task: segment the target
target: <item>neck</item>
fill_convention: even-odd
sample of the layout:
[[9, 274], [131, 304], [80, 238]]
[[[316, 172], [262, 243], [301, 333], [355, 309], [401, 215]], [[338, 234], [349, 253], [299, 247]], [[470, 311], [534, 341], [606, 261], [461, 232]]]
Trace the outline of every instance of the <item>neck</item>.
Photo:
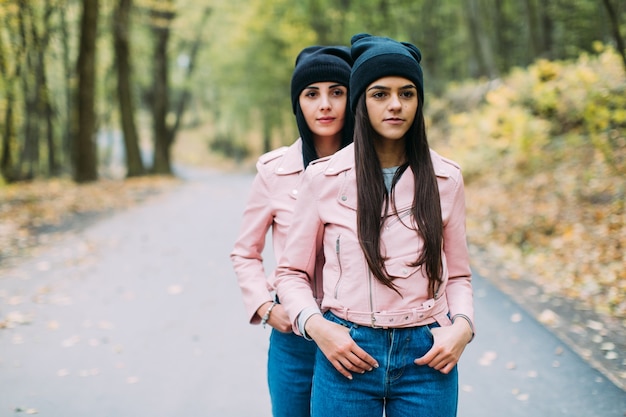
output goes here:
[[406, 161], [404, 140], [397, 140], [393, 141], [377, 141], [375, 146], [378, 157], [381, 164], [381, 168], [387, 168], [400, 166]]
[[339, 150], [341, 146], [341, 135], [340, 134], [333, 136], [329, 137], [313, 136], [313, 143], [318, 157], [324, 157], [329, 156], [333, 154]]

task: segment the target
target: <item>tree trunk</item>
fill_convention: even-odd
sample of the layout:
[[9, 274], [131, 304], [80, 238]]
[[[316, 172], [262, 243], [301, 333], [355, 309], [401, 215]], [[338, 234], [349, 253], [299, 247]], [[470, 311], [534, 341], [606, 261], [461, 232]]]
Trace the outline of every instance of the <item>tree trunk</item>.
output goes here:
[[152, 100], [153, 104], [152, 110], [153, 120], [154, 142], [154, 158], [152, 172], [156, 174], [172, 174], [170, 155], [170, 149], [169, 136], [167, 124], [167, 117], [169, 105], [168, 70], [168, 64], [167, 47], [169, 39], [170, 31], [169, 25], [174, 15], [171, 9], [172, 1], [168, 0], [164, 10], [153, 10], [152, 14], [153, 22], [153, 31], [155, 43], [153, 60], [154, 64]]
[[20, 42], [20, 46], [24, 57], [21, 78], [24, 117], [23, 118], [23, 146], [20, 151], [16, 175], [18, 180], [32, 179], [34, 176], [34, 169], [38, 156], [37, 152], [39, 135], [37, 131], [38, 122], [37, 117], [38, 112], [37, 103], [37, 88], [32, 87], [37, 81], [34, 75], [33, 70], [32, 56], [33, 48], [29, 41], [30, 37], [30, 32], [27, 27], [28, 24], [34, 25], [31, 12], [27, 2], [19, 2], [18, 19]]
[[73, 129], [73, 124], [74, 92], [72, 80], [74, 75], [73, 68], [70, 57], [70, 44], [68, 26], [65, 8], [62, 7], [59, 9], [62, 52], [61, 54], [62, 58], [64, 75], [63, 77], [64, 85], [62, 89], [64, 95], [65, 107], [63, 111], [65, 117], [60, 119], [65, 121], [61, 123], [62, 128], [61, 153], [61, 164], [65, 172], [72, 164], [72, 144], [73, 140], [72, 136], [75, 132]]
[[[15, 138], [13, 108], [15, 104], [14, 80], [9, 78], [9, 74], [7, 58], [7, 52], [4, 45], [2, 36], [0, 38], [0, 74], [5, 82], [5, 102], [6, 104], [4, 118], [4, 123], [2, 135], [2, 145], [0, 157], [0, 173], [6, 182], [12, 182], [14, 175], [14, 169], [11, 145]], [[19, 76], [19, 64], [16, 63], [15, 68], [16, 75]]]
[[490, 78], [495, 78], [498, 73], [494, 61], [493, 54], [487, 34], [481, 29], [481, 25], [479, 21], [480, 16], [478, 0], [468, 0], [467, 5], [467, 15], [471, 41], [476, 59], [478, 70], [475, 76], [486, 76]]
[[114, 13], [113, 29], [116, 68], [117, 72], [117, 89], [119, 104], [119, 108], [124, 140], [127, 171], [127, 177], [140, 176], [145, 174], [145, 171], [140, 152], [138, 135], [135, 122], [135, 110], [133, 99], [131, 78], [130, 51], [129, 35], [130, 27], [130, 21], [129, 17], [132, 0], [119, 0], [118, 6]]
[[[423, 13], [420, 14], [420, 26], [423, 30], [423, 33], [427, 33], [431, 34], [428, 48], [431, 50], [437, 50], [440, 46], [440, 35], [439, 28], [435, 23], [433, 18], [437, 13], [437, 9], [442, 5], [438, 2], [425, 2], [422, 7]], [[435, 59], [434, 55], [426, 53], [423, 57], [423, 61], [422, 66], [432, 74], [435, 74], [439, 71], [440, 61]], [[411, 42], [417, 45], [420, 44], [419, 39], [410, 39]]]
[[498, 61], [498, 69], [505, 72], [515, 61], [514, 57], [512, 56], [513, 50], [509, 35], [509, 28], [511, 25], [505, 12], [504, 11], [504, 0], [495, 0], [494, 9], [494, 14], [495, 36], [494, 40], [495, 50]]
[[554, 49], [554, 24], [553, 19], [549, 11], [549, 1], [539, 1], [539, 9], [542, 38], [541, 47], [542, 51], [541, 52], [544, 57], [548, 59], [553, 59], [554, 52], [553, 47]]
[[96, 46], [98, 15], [98, 0], [83, 0], [83, 13], [81, 23], [81, 30], [80, 47], [77, 68], [78, 78], [77, 121], [74, 148], [74, 180], [79, 183], [97, 180], [97, 149], [95, 141], [95, 134], [96, 118], [94, 106], [95, 98], [95, 74]]
[[617, 14], [610, 0], [603, 0], [609, 19], [611, 23], [611, 28], [616, 45], [617, 52], [619, 53], [622, 58], [623, 64], [626, 72], [626, 47], [625, 42], [620, 32], [620, 27]]
[[537, 22], [537, 14], [535, 5], [534, 0], [525, 0], [524, 3], [526, 11], [526, 19], [528, 27], [528, 31], [529, 41], [531, 52], [531, 57], [538, 57], [541, 53], [541, 46], [539, 26]]
[[[37, 46], [37, 67], [36, 71], [37, 83], [37, 95], [39, 119], [45, 119], [45, 135], [46, 140], [47, 156], [47, 176], [53, 176], [59, 174], [59, 168], [56, 156], [56, 152], [53, 117], [54, 115], [53, 104], [51, 98], [50, 88], [47, 77], [46, 56], [49, 44], [51, 30], [50, 25], [50, 21], [54, 8], [50, 3], [47, 3], [44, 15], [43, 26], [43, 31], [41, 35], [38, 34], [33, 24], [33, 37]], [[44, 129], [44, 123], [43, 122], [40, 131]]]
[[14, 95], [12, 91], [12, 87], [8, 86], [6, 87], [11, 89], [7, 93], [6, 102], [7, 106], [5, 110], [5, 122], [2, 140], [2, 153], [0, 163], [0, 171], [5, 181], [10, 182], [14, 180], [14, 170], [11, 145], [15, 135], [13, 111], [13, 106], [15, 103]]
[[[202, 29], [205, 25], [211, 13], [211, 8], [205, 8], [204, 12], [197, 31], [197, 36], [190, 48], [189, 60], [185, 75], [186, 81], [190, 80], [196, 67], [197, 56], [204, 39]], [[168, 142], [170, 147], [174, 143], [176, 135], [180, 127], [187, 104], [192, 95], [189, 87], [185, 87], [183, 91], [176, 107], [174, 124], [168, 131]]]

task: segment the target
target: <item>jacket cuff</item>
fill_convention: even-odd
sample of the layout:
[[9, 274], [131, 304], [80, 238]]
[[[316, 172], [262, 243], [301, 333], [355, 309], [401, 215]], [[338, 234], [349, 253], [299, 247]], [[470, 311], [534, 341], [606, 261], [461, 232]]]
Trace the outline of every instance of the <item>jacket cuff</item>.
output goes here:
[[305, 331], [305, 326], [308, 319], [312, 316], [316, 314], [321, 314], [320, 308], [312, 307], [306, 307], [298, 316], [297, 322], [298, 330], [303, 337], [307, 340], [312, 340]]
[[472, 322], [472, 321], [467, 315], [461, 314], [455, 314], [451, 320], [453, 324], [457, 318], [461, 318], [467, 321], [470, 327], [472, 334], [470, 341], [467, 343], [469, 343], [474, 340], [475, 334], [474, 326]]

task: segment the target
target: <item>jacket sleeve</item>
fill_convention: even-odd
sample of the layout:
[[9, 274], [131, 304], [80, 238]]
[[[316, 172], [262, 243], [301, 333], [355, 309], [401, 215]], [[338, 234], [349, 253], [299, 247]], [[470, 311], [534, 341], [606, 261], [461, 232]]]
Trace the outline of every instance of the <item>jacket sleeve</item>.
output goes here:
[[473, 291], [471, 281], [471, 272], [466, 237], [465, 214], [465, 199], [463, 179], [459, 171], [452, 198], [450, 215], [448, 220], [444, 225], [444, 252], [448, 270], [449, 280], [446, 288], [446, 292], [451, 318], [458, 314], [465, 315], [474, 325]]
[[271, 186], [268, 182], [268, 175], [263, 173], [263, 167], [260, 161], [257, 165], [257, 171], [246, 207], [243, 214], [239, 235], [235, 243], [234, 248], [230, 255], [242, 294], [244, 304], [250, 323], [255, 324], [260, 322], [260, 318], [255, 313], [261, 305], [273, 299], [264, 268], [262, 255], [265, 245], [267, 232], [272, 225], [274, 216], [271, 201]]
[[[319, 311], [319, 306], [313, 292], [316, 263], [320, 258], [321, 243], [323, 238], [323, 224], [320, 220], [315, 188], [310, 169], [306, 170], [297, 201], [283, 254], [279, 261], [274, 280], [274, 285], [281, 303], [290, 317], [293, 329], [296, 334], [302, 335], [298, 327], [298, 316], [304, 310], [310, 311], [314, 310]], [[317, 274], [321, 277], [321, 273]]]

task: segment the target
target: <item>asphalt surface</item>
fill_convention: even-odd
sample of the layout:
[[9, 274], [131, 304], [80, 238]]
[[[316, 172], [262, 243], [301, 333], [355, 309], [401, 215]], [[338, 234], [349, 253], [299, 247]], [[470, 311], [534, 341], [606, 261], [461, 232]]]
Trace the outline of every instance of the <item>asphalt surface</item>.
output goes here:
[[[178, 189], [123, 212], [114, 214], [39, 251], [13, 268], [0, 271], [0, 317], [11, 325], [0, 330], [0, 417], [32, 414], [57, 417], [194, 416], [267, 417], [271, 415], [265, 377], [266, 354], [269, 329], [248, 325], [229, 257], [253, 176], [201, 172], [187, 173], [188, 181]], [[565, 416], [592, 417], [625, 417], [626, 394], [593, 368], [510, 299], [478, 275], [475, 279], [477, 338], [468, 346], [459, 366], [460, 380], [459, 417], [542, 417]]]

